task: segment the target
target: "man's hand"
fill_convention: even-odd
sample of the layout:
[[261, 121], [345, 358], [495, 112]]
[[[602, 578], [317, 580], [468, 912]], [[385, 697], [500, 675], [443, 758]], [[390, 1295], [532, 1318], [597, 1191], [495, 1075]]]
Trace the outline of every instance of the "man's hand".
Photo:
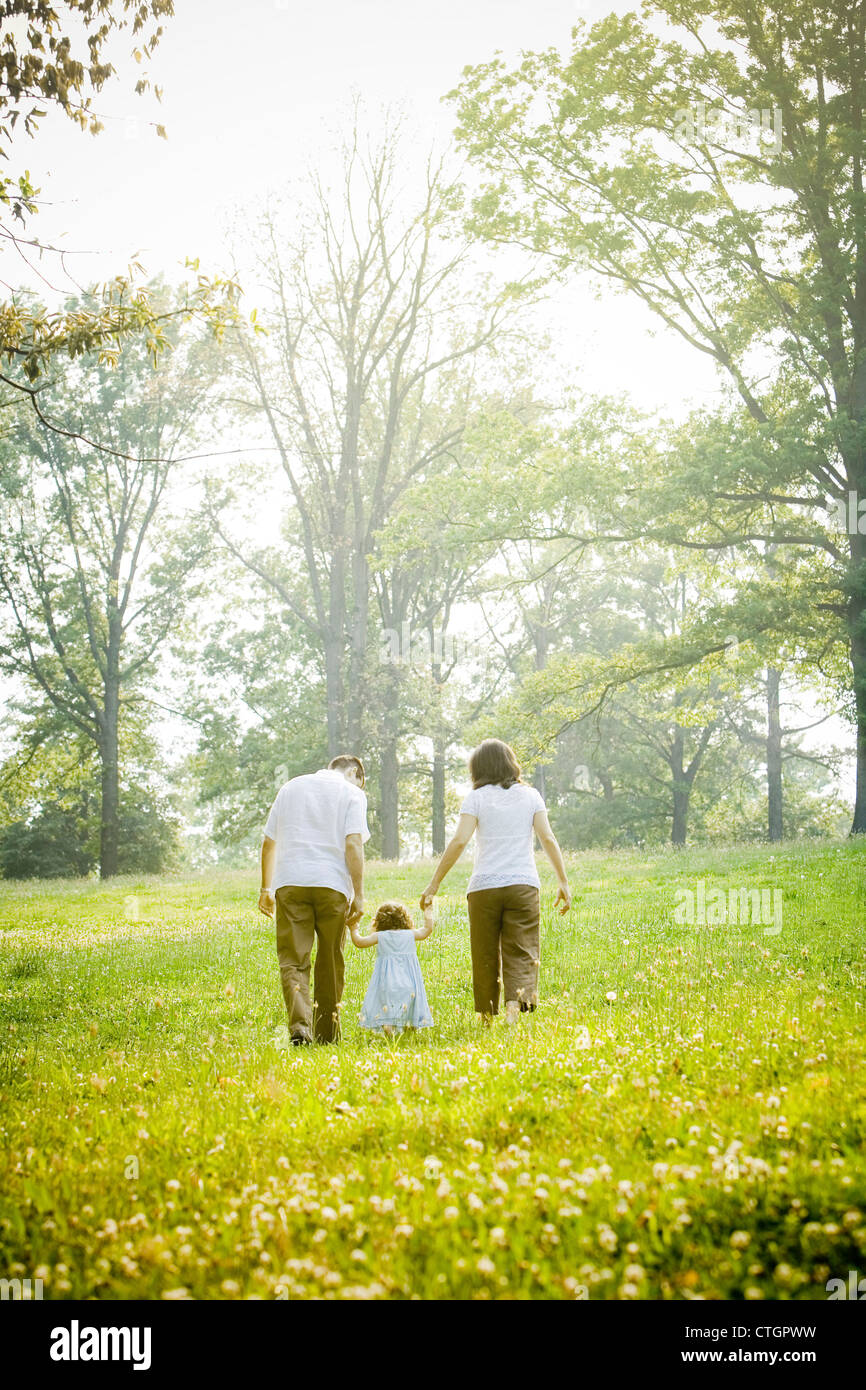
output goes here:
[[561, 915], [568, 913], [572, 905], [572, 897], [570, 889], [567, 884], [559, 887], [555, 906], [561, 904], [559, 909]]
[[347, 924], [350, 929], [354, 927], [356, 923], [360, 921], [364, 913], [363, 899], [356, 895], [353, 900], [348, 909], [347, 916]]
[[269, 889], [261, 888], [258, 905], [260, 912], [269, 917], [273, 917], [275, 912], [275, 899], [273, 894]]

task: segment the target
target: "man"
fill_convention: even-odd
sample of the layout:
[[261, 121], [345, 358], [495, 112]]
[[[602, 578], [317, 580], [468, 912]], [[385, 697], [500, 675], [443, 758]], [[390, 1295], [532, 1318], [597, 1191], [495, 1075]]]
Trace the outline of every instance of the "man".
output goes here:
[[[364, 842], [369, 838], [366, 815], [365, 774], [361, 759], [351, 754], [333, 758], [326, 769], [294, 778], [282, 786], [269, 813], [262, 845], [260, 911], [276, 918], [277, 954], [292, 1043], [335, 1042], [340, 1038], [339, 1009], [344, 983], [343, 949], [347, 927], [360, 919], [363, 909]], [[309, 980], [314, 937], [317, 941], [314, 980], [314, 1003], [311, 1007]]]

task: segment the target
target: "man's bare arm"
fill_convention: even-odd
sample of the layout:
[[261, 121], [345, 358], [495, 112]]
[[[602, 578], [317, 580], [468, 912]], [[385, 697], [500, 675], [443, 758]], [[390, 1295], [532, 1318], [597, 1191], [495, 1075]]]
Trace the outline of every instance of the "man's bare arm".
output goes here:
[[353, 900], [350, 906], [347, 920], [350, 926], [359, 921], [363, 913], [364, 856], [362, 835], [358, 833], [346, 835], [345, 846], [345, 860], [351, 878], [353, 890]]
[[261, 887], [259, 901], [259, 909], [263, 914], [272, 917], [275, 911], [275, 901], [272, 889], [274, 870], [276, 844], [275, 840], [265, 835], [263, 841], [261, 855]]

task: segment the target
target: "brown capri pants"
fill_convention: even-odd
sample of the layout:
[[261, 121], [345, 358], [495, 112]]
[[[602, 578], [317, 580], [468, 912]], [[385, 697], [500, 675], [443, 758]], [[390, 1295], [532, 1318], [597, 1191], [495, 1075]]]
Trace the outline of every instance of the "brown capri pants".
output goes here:
[[481, 1014], [498, 1014], [501, 969], [505, 1001], [518, 1001], [523, 1011], [536, 1006], [539, 957], [539, 890], [532, 885], [516, 884], [477, 891], [467, 894], [475, 1010]]
[[[276, 939], [282, 989], [287, 1010], [290, 1035], [326, 1043], [340, 1040], [339, 1008], [344, 986], [344, 947], [348, 903], [345, 895], [331, 888], [284, 886], [276, 891]], [[311, 955], [314, 939], [318, 941], [314, 972], [314, 1006], [310, 999]]]

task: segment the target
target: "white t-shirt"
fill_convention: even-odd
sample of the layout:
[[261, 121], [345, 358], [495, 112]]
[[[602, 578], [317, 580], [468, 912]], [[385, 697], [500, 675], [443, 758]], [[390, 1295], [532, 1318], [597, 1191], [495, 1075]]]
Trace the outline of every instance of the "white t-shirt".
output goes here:
[[541, 887], [534, 857], [533, 820], [538, 811], [545, 810], [544, 799], [533, 786], [517, 782], [507, 789], [497, 785], [489, 785], [470, 791], [461, 806], [461, 813], [477, 817], [474, 870], [466, 892], [517, 884], [528, 884]]
[[367, 800], [365, 793], [336, 770], [322, 770], [315, 773], [295, 777], [281, 787], [271, 808], [264, 833], [276, 842], [274, 876], [271, 888], [274, 893], [282, 886], [327, 887], [343, 893], [350, 902], [353, 897], [353, 889], [345, 858], [345, 840], [349, 834], [361, 834], [363, 843], [370, 837], [366, 816]]

